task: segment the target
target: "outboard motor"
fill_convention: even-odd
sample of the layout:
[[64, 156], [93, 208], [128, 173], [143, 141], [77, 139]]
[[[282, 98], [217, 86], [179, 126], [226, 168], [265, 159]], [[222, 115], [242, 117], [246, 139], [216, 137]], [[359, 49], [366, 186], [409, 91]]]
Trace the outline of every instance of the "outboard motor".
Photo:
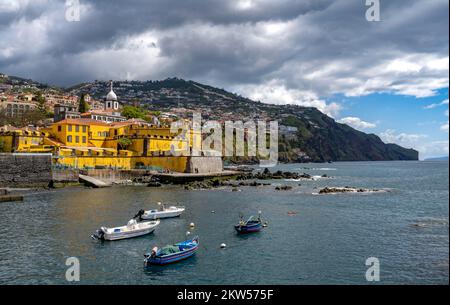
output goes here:
[[151, 256], [150, 257], [154, 258], [156, 255], [158, 251], [158, 247], [154, 247], [151, 252]]
[[146, 212], [142, 209], [138, 211], [138, 213], [132, 218], [136, 219], [136, 218], [140, 221], [142, 221], [142, 217], [141, 216]]
[[97, 229], [99, 230], [95, 230], [97, 231], [92, 235], [91, 236], [92, 239], [103, 240], [104, 238], [104, 231], [100, 229]]

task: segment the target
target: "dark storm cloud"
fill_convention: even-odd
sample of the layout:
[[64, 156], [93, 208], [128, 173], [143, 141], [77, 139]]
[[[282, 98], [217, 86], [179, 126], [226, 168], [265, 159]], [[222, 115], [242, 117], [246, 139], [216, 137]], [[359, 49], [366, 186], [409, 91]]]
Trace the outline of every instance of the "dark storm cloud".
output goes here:
[[284, 99], [287, 95], [302, 99], [297, 90], [308, 92], [308, 96], [325, 96], [336, 93], [355, 95], [379, 91], [392, 91], [420, 96], [430, 94], [437, 88], [448, 83], [448, 69], [438, 67], [448, 59], [448, 2], [444, 0], [428, 1], [381, 1], [381, 22], [368, 23], [365, 19], [365, 1], [341, 1], [249, 0], [235, 1], [175, 0], [81, 1], [81, 22], [66, 22], [64, 1], [47, 1], [5, 0], [11, 5], [0, 4], [0, 71], [63, 85], [96, 79], [123, 78], [145, 79], [178, 76], [201, 81], [249, 94], [270, 83], [273, 90], [283, 89], [275, 96]]

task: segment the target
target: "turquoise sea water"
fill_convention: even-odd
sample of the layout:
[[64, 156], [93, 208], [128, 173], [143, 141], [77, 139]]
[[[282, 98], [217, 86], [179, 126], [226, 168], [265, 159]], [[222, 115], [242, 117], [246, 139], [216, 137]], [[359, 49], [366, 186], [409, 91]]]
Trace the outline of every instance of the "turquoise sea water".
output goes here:
[[[449, 238], [448, 217], [449, 213], [448, 162], [338, 162], [330, 164], [298, 164], [280, 165], [276, 169], [304, 172], [319, 176], [325, 174], [333, 177], [314, 181], [273, 181], [273, 186], [255, 187], [242, 187], [240, 192], [232, 192], [230, 188], [190, 191], [174, 186], [151, 188], [139, 186], [121, 186], [104, 189], [92, 189], [81, 187], [27, 193], [23, 203], [0, 203], [0, 284], [65, 284], [66, 258], [73, 256], [79, 258], [81, 267], [81, 284], [367, 284], [365, 277], [367, 267], [364, 263], [368, 257], [377, 257], [380, 262], [380, 284], [430, 284], [449, 283]], [[158, 201], [186, 205], [186, 211], [180, 218], [163, 220], [153, 234], [138, 238], [113, 242], [97, 242], [90, 239], [92, 232], [102, 225], [109, 226], [124, 225], [140, 208], [153, 209]], [[201, 246], [195, 257], [177, 264], [164, 267], [143, 268], [143, 254], [153, 247], [184, 240], [186, 231], [199, 235]], [[260, 210], [270, 225], [261, 232], [246, 236], [238, 236], [233, 228], [241, 213], [248, 215], [255, 214]], [[323, 186], [347, 186], [386, 189], [390, 192], [360, 194], [314, 195]], [[275, 185], [293, 185], [291, 191], [274, 191]], [[191, 221], [197, 224], [193, 230], [188, 227]], [[220, 249], [220, 243], [226, 243], [228, 248]], [[289, 210], [298, 214], [289, 216]]]

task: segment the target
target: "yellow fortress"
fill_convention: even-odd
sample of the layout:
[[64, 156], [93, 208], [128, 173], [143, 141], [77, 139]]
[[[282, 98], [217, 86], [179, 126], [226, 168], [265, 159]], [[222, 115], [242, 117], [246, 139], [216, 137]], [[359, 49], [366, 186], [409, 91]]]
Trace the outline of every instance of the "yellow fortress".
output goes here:
[[[197, 145], [201, 145], [201, 135], [195, 136], [192, 131], [181, 136], [171, 132], [170, 128], [150, 123], [140, 119], [121, 120], [113, 118], [121, 118], [117, 106], [117, 98], [111, 89], [107, 96], [105, 106], [105, 115], [99, 120], [88, 118], [66, 118], [53, 124], [49, 127], [36, 130], [21, 129], [0, 131], [0, 152], [13, 153], [53, 153], [53, 166], [83, 169], [108, 168], [125, 169], [151, 168], [164, 171], [201, 173], [222, 171], [222, 160], [205, 160], [210, 157], [198, 157], [180, 156], [171, 152], [190, 151], [195, 141]], [[213, 166], [204, 166], [208, 161], [212, 161]], [[108, 113], [112, 103], [114, 113]]]

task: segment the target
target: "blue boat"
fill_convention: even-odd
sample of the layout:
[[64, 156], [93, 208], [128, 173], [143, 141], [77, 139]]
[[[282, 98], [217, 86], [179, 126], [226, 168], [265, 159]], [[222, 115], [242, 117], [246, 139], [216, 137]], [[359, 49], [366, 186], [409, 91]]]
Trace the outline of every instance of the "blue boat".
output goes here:
[[177, 262], [184, 259], [188, 258], [194, 255], [198, 249], [199, 243], [198, 235], [192, 239], [172, 245], [169, 245], [159, 249], [157, 247], [153, 248], [151, 252], [144, 255], [144, 261], [146, 265], [164, 265]]
[[260, 215], [258, 217], [252, 216], [246, 221], [244, 221], [241, 216], [241, 219], [239, 223], [239, 224], [234, 226], [236, 231], [241, 234], [250, 233], [261, 231], [263, 227], [263, 226]]

